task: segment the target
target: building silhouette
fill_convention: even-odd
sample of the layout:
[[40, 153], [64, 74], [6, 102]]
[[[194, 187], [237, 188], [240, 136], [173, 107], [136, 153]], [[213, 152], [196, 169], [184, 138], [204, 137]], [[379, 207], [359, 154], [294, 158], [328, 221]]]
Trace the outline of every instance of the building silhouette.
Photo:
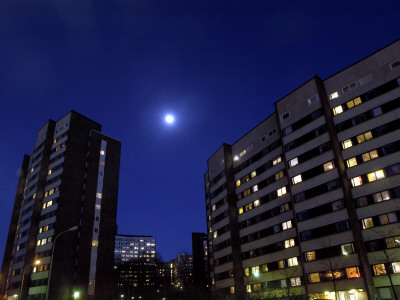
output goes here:
[[74, 298], [85, 299], [110, 299], [113, 285], [108, 276], [113, 271], [114, 247], [114, 239], [116, 232], [116, 219], [121, 143], [116, 140], [101, 133], [101, 125], [74, 111], [72, 111], [57, 121], [49, 120], [38, 132], [32, 154], [24, 156], [14, 204], [1, 272], [1, 291], [2, 299], [70, 299]]
[[275, 112], [232, 145], [224, 144], [208, 159], [205, 179], [210, 271], [213, 296], [218, 299], [245, 299], [248, 293], [274, 299], [312, 296], [312, 299], [397, 299], [400, 295], [400, 120], [400, 40], [390, 45], [324, 80], [316, 76], [275, 103]]

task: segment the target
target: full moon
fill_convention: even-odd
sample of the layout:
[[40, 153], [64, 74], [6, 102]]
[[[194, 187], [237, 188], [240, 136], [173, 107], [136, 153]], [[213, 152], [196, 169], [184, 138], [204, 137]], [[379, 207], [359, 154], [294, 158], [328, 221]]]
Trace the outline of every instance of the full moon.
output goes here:
[[174, 122], [174, 116], [173, 116], [169, 114], [170, 115], [166, 115], [165, 118], [166, 123], [171, 124]]

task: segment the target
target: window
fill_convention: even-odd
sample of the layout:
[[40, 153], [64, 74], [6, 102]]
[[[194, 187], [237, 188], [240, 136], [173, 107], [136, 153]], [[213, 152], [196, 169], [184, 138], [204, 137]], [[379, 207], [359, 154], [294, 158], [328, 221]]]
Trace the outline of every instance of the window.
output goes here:
[[241, 184], [241, 180], [240, 179], [236, 181], [236, 187], [239, 187]]
[[315, 95], [313, 96], [308, 99], [307, 100], [308, 105], [312, 105], [310, 104], [317, 102], [319, 100], [318, 95]]
[[331, 170], [335, 168], [335, 166], [333, 161], [332, 161], [325, 163], [323, 166], [325, 172]]
[[292, 228], [292, 223], [290, 219], [289, 221], [283, 222], [282, 225], [282, 229], [285, 230]]
[[348, 243], [350, 244], [345, 244], [341, 245], [341, 251], [343, 255], [347, 255], [354, 252], [354, 248], [352, 243]]
[[216, 205], [212, 205], [211, 209], [212, 207], [212, 211], [215, 211], [216, 209]]
[[292, 131], [292, 126], [290, 126], [286, 127], [283, 131], [283, 135], [285, 136], [291, 133]]
[[369, 131], [367, 132], [357, 136], [356, 138], [357, 138], [358, 143], [362, 143], [373, 138], [372, 133], [373, 132]]
[[400, 262], [393, 262], [392, 265], [393, 273], [397, 274], [400, 273]]
[[367, 174], [368, 180], [370, 182], [381, 179], [385, 177], [383, 170], [377, 170], [379, 171], [375, 171], [371, 173]]
[[273, 160], [273, 165], [275, 165], [281, 162], [281, 156], [279, 156], [274, 159]]
[[352, 157], [352, 158], [346, 160], [347, 167], [349, 168], [357, 165], [357, 161], [356, 157]]
[[290, 282], [291, 286], [301, 286], [301, 277], [292, 277], [294, 278], [290, 278]]
[[257, 283], [253, 285], [253, 291], [256, 292], [261, 290], [262, 288], [262, 287], [261, 283]]
[[279, 198], [280, 197], [286, 194], [287, 193], [286, 188], [285, 186], [277, 190], [277, 194]]
[[235, 155], [233, 159], [235, 161], [239, 160], [239, 156], [237, 155]]
[[230, 294], [235, 294], [235, 288], [236, 287], [232, 286], [230, 288]]
[[343, 202], [342, 200], [335, 200], [337, 201], [333, 201], [331, 204], [332, 208], [332, 211], [336, 211], [342, 209], [344, 207]]
[[373, 198], [375, 203], [376, 203], [388, 200], [390, 199], [390, 196], [389, 191], [384, 191], [377, 193], [373, 194]]
[[292, 177], [292, 184], [294, 185], [299, 183], [302, 182], [302, 178], [300, 173], [299, 175]]
[[367, 205], [369, 204], [368, 201], [367, 197], [363, 196], [365, 197], [361, 197], [357, 199], [358, 207], [368, 206]]
[[268, 270], [268, 266], [269, 265], [265, 264], [263, 265], [262, 266], [262, 272], [267, 272]]
[[292, 257], [294, 258], [289, 258], [287, 259], [288, 263], [289, 268], [290, 267], [292, 266], [296, 266], [298, 265], [298, 261], [297, 257]]
[[356, 82], [355, 82], [351, 83], [351, 84], [347, 86], [342, 89], [343, 93], [349, 92], [351, 90], [355, 89], [357, 86]]
[[359, 268], [357, 267], [353, 267], [351, 268], [346, 268], [347, 278], [358, 278], [360, 277]]
[[257, 175], [255, 170], [251, 172], [251, 178], [253, 178]]
[[285, 260], [280, 260], [279, 262], [278, 260], [278, 265], [279, 269], [281, 269], [285, 268]]
[[400, 60], [398, 60], [390, 64], [390, 68], [393, 70], [395, 68], [400, 66]]
[[360, 97], [358, 97], [354, 99], [347, 102], [346, 104], [348, 109], [350, 109], [354, 107], [355, 106], [357, 106], [362, 103], [362, 101]]
[[374, 227], [373, 219], [371, 218], [367, 218], [362, 220], [362, 225], [363, 229], [365, 229], [369, 228]]
[[372, 112], [373, 116], [376, 117], [382, 114], [383, 113], [381, 107], [378, 107], [372, 110]]
[[282, 178], [284, 177], [284, 175], [283, 171], [281, 171], [275, 174], [275, 181], [277, 181]]
[[246, 153], [246, 149], [244, 150], [241, 152], [240, 152], [239, 156], [241, 157], [245, 155]]
[[387, 248], [389, 248], [400, 247], [400, 236], [394, 236], [396, 237], [386, 238], [385, 241]]
[[359, 80], [360, 84], [360, 85], [364, 85], [369, 82], [372, 81], [372, 75], [370, 74], [364, 77]]
[[96, 193], [96, 197], [100, 199], [102, 198], [102, 194], [100, 193]]
[[313, 283], [320, 282], [320, 274], [318, 273], [310, 273], [312, 274], [308, 274], [308, 278], [310, 283]]
[[218, 237], [218, 234], [216, 230], [213, 234], [214, 239]]
[[316, 255], [315, 251], [311, 251], [307, 252], [303, 255], [305, 255], [305, 260], [307, 261], [311, 261], [316, 260]]
[[337, 91], [334, 92], [329, 95], [329, 99], [332, 100], [333, 100], [339, 97], [339, 95]]
[[250, 272], [249, 268], [245, 268], [244, 270], [245, 276], [250, 276]]
[[386, 268], [384, 264], [376, 264], [378, 265], [373, 265], [374, 276], [375, 275], [377, 276], [384, 275], [388, 272], [386, 272]]
[[289, 167], [293, 167], [297, 165], [298, 165], [298, 158], [297, 157], [292, 159], [289, 161]]
[[251, 267], [251, 274], [252, 274], [257, 276], [259, 273], [259, 266], [253, 266], [255, 267]]
[[337, 105], [334, 109], [333, 107], [333, 111], [334, 115], [337, 115], [343, 112], [343, 108], [340, 104], [338, 107]]
[[352, 143], [351, 139], [348, 139], [342, 142], [342, 148], [345, 149], [352, 147]]
[[363, 163], [364, 162], [380, 157], [378, 155], [378, 154], [377, 150], [375, 150], [362, 154]]
[[256, 185], [252, 187], [252, 189], [253, 193], [257, 191], [258, 191], [258, 185]]
[[290, 115], [289, 112], [288, 112], [284, 113], [284, 114], [280, 116], [281, 120], [285, 120], [285, 119], [289, 118]]
[[354, 187], [359, 186], [363, 184], [362, 179], [362, 177], [360, 176], [356, 177], [355, 177], [351, 179], [352, 186]]
[[105, 151], [103, 150], [101, 150], [100, 153], [100, 155], [105, 155]]
[[293, 239], [288, 239], [290, 240], [285, 240], [285, 248], [290, 248], [295, 246], [295, 240]]
[[260, 206], [260, 200], [258, 199], [254, 201], [254, 207], [256, 207]]

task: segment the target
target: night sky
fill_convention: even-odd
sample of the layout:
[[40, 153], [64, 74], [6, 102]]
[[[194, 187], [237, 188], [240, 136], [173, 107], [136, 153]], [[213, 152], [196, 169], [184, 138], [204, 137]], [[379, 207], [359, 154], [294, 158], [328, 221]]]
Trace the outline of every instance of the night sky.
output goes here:
[[[122, 149], [117, 222], [120, 234], [155, 235], [158, 249], [165, 261], [174, 258], [179, 251], [191, 251], [191, 232], [206, 232], [206, 224], [203, 176], [207, 169], [207, 160], [224, 142], [233, 143], [272, 113], [275, 102], [316, 75], [326, 78], [400, 38], [400, 1], [166, 1], [111, 1], [64, 0], [54, 1], [7, 1], [0, 1], [0, 96], [1, 106], [0, 129], [0, 202], [0, 260], [3, 256], [23, 153], [32, 153], [37, 131], [50, 119], [57, 120], [73, 109], [103, 125], [103, 133], [122, 141]], [[175, 124], [165, 124], [164, 117], [169, 112], [175, 116]]]

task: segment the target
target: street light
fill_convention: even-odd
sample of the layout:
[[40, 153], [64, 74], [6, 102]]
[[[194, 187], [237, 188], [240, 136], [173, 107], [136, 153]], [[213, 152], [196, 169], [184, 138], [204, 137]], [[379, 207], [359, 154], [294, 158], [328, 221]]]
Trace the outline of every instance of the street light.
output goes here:
[[48, 283], [46, 291], [46, 298], [44, 299], [48, 300], [50, 284], [52, 268], [53, 264], [54, 251], [57, 238], [63, 234], [68, 232], [77, 230], [78, 228], [78, 226], [74, 226], [58, 234], [55, 238], [53, 242], [52, 249], [50, 264], [49, 274], [48, 279]]

